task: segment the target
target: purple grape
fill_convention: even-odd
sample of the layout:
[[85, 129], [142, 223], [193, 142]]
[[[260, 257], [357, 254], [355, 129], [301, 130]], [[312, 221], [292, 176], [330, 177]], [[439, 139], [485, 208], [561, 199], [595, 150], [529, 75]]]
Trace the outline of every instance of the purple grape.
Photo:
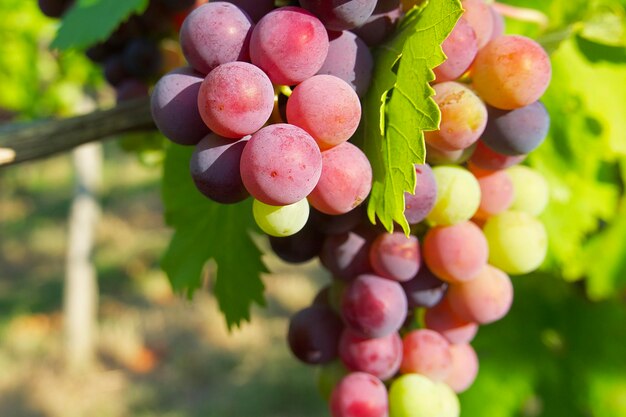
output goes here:
[[138, 98], [147, 97], [149, 94], [149, 89], [148, 85], [144, 81], [133, 78], [129, 78], [121, 82], [116, 88], [116, 97], [118, 103]]
[[285, 237], [278, 237], [270, 236], [269, 239], [272, 250], [279, 258], [286, 262], [293, 263], [302, 263], [310, 260], [317, 256], [320, 252], [324, 241], [324, 235], [320, 232], [309, 222], [300, 231], [293, 235]]
[[174, 12], [179, 11], [183, 11], [190, 8], [195, 4], [195, 0], [160, 0], [158, 1], [170, 11]]
[[422, 265], [417, 275], [412, 279], [401, 284], [407, 297], [409, 307], [414, 308], [423, 307], [430, 308], [440, 303], [444, 296], [449, 285], [438, 278], [424, 265]]
[[295, 85], [315, 75], [321, 67], [326, 57], [329, 45], [327, 32], [317, 17], [303, 9], [296, 7], [282, 7], [271, 12], [263, 17], [253, 29], [250, 42], [250, 55], [252, 62], [266, 72], [274, 84]]
[[400, 284], [396, 282], [374, 275], [365, 274], [357, 277], [354, 281], [350, 283], [343, 296], [341, 309], [343, 318], [347, 325], [354, 333], [367, 338], [381, 338], [398, 331], [404, 322], [407, 314], [407, 298]]
[[234, 142], [230, 139], [224, 138], [211, 132], [197, 144], [190, 161], [190, 167], [191, 175], [196, 186], [200, 192], [212, 200], [224, 204], [236, 203], [243, 200], [249, 196], [242, 182], [240, 172], [240, 161], [243, 150], [250, 136], [248, 136]]
[[274, 9], [274, 0], [224, 0], [235, 5], [248, 14], [254, 22], [258, 22], [263, 16], [267, 14]]
[[401, 4], [401, 0], [378, 0], [375, 8], [372, 14], [377, 14], [391, 11], [397, 9]]
[[38, 0], [38, 4], [39, 8], [43, 14], [49, 17], [54, 18], [60, 18], [73, 3], [73, 0]]
[[180, 31], [180, 42], [184, 56], [193, 68], [206, 75], [218, 65], [235, 61], [248, 61], [248, 49], [249, 35], [252, 25], [252, 21], [243, 11], [233, 4], [225, 2], [210, 2], [194, 10], [185, 20]]
[[431, 168], [428, 164], [416, 164], [415, 167], [417, 179], [415, 189], [413, 194], [405, 192], [405, 209], [404, 214], [409, 224], [416, 224], [424, 220], [434, 206], [437, 195], [437, 187], [434, 175]]
[[317, 16], [328, 30], [337, 31], [351, 29], [361, 25], [369, 18], [376, 6], [377, 0], [299, 0], [300, 5]]
[[402, 15], [402, 11], [401, 6], [391, 11], [377, 14], [373, 14], [368, 18], [366, 22], [351, 31], [361, 38], [368, 46], [373, 47], [377, 46], [383, 43], [394, 31], [398, 22]]
[[114, 87], [118, 86], [121, 82], [130, 77], [130, 75], [126, 69], [124, 64], [124, 60], [122, 55], [113, 55], [107, 59], [104, 63], [104, 77], [109, 84]]
[[409, 280], [417, 274], [421, 264], [419, 243], [417, 238], [412, 235], [408, 237], [402, 232], [395, 232], [393, 233], [383, 233], [378, 236], [371, 245], [369, 254], [372, 267], [376, 273], [382, 277], [400, 282]]
[[331, 215], [323, 213], [311, 207], [310, 218], [315, 227], [321, 232], [327, 235], [335, 235], [349, 232], [362, 222], [365, 218], [365, 214], [364, 205], [361, 205], [348, 212], [340, 215]]
[[124, 69], [131, 75], [138, 78], [144, 78], [156, 75], [162, 66], [162, 56], [158, 46], [155, 41], [145, 38], [136, 38], [129, 42], [124, 49], [123, 56]]
[[305, 198], [315, 187], [320, 177], [322, 169], [322, 156], [317, 145], [308, 133], [298, 127], [287, 124], [274, 124], [265, 127], [253, 134], [242, 155], [241, 166], [241, 175], [246, 188], [254, 198], [266, 204], [277, 206], [292, 204]]
[[208, 128], [201, 118], [198, 108], [198, 94], [203, 78], [189, 67], [175, 69], [163, 76], [154, 87], [151, 97], [151, 109], [153, 118], [160, 131], [169, 139], [176, 143], [183, 145], [195, 145], [210, 132]]
[[320, 256], [321, 263], [338, 279], [349, 280], [357, 276], [372, 271], [369, 259], [369, 248], [376, 235], [370, 228], [360, 227], [355, 230], [337, 235], [328, 236], [324, 242]]
[[349, 31], [344, 31], [340, 32], [330, 32], [329, 35], [330, 40], [328, 53], [324, 62], [317, 74], [324, 74], [333, 75], [345, 81], [353, 87], [359, 97], [363, 97], [369, 88], [371, 80], [374, 62], [370, 51], [366, 43], [356, 35]]
[[504, 155], [513, 156], [526, 154], [537, 148], [543, 141], [547, 135], [550, 124], [550, 118], [545, 106], [538, 101], [526, 106], [508, 111], [488, 106], [488, 119], [487, 126], [481, 138], [484, 143], [493, 150]]
[[338, 343], [343, 329], [343, 325], [339, 317], [328, 307], [320, 305], [314, 305], [297, 312], [291, 319], [289, 325], [287, 339], [291, 350], [296, 357], [305, 363], [310, 364], [321, 364], [330, 362], [337, 357], [338, 351]]

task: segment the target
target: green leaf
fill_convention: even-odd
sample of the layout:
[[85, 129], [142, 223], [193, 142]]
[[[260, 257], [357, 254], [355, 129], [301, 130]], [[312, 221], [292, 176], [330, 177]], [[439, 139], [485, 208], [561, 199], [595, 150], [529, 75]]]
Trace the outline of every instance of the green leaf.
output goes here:
[[250, 320], [250, 309], [253, 303], [265, 305], [263, 294], [264, 287], [259, 274], [265, 271], [261, 258], [261, 253], [250, 238], [249, 232], [256, 228], [253, 219], [250, 199], [235, 205], [224, 205], [212, 202], [199, 193], [193, 184], [188, 167], [193, 148], [175, 145], [171, 145], [167, 150], [164, 168], [162, 193], [165, 206], [166, 222], [176, 230], [162, 262], [162, 267], [167, 274], [175, 291], [192, 296], [195, 290], [201, 287], [203, 269], [210, 258], [217, 262], [217, 270], [214, 291], [229, 328]]
[[133, 13], [141, 14], [148, 6], [149, 0], [80, 0], [64, 16], [55, 38], [50, 47], [62, 50], [73, 48], [84, 48], [95, 44], [106, 39], [117, 27], [121, 23]]
[[404, 192], [413, 192], [416, 180], [414, 164], [424, 162], [425, 151], [423, 130], [437, 130], [440, 120], [440, 112], [432, 97], [434, 91], [428, 83], [434, 79], [432, 69], [444, 61], [445, 57], [440, 45], [451, 31], [462, 12], [459, 0], [438, 0], [427, 2], [424, 7], [412, 9], [402, 21], [393, 38], [375, 51], [375, 67], [372, 84], [364, 102], [364, 115], [361, 128], [362, 146], [372, 165], [373, 171], [373, 185], [369, 200], [368, 215], [373, 223], [377, 216], [386, 229], [391, 231], [395, 221], [409, 234], [409, 226], [404, 216]]

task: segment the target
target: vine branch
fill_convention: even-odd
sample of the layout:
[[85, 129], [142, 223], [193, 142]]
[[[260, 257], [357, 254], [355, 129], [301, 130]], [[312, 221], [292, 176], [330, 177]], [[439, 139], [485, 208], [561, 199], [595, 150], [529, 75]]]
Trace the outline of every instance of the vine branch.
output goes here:
[[122, 103], [112, 109], [96, 111], [85, 115], [64, 119], [17, 123], [0, 126], [0, 168], [10, 165], [41, 158], [72, 149], [84, 143], [103, 140], [124, 133], [155, 129], [150, 110], [149, 98], [142, 98]]

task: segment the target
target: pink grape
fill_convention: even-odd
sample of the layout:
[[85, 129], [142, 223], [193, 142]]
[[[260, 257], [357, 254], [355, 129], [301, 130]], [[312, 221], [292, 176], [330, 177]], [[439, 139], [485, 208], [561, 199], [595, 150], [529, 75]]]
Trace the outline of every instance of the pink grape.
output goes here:
[[477, 141], [485, 129], [487, 121], [487, 109], [483, 102], [472, 90], [460, 83], [450, 81], [434, 85], [435, 94], [434, 99], [441, 111], [441, 122], [439, 131], [425, 131], [425, 141], [431, 146], [446, 151], [453, 151], [467, 148]]
[[306, 197], [313, 189], [319, 180], [322, 169], [322, 156], [314, 140], [303, 130], [295, 126], [286, 124], [274, 124], [265, 127], [252, 135], [242, 154], [241, 163], [241, 177], [246, 188], [254, 198], [266, 204], [277, 206], [292, 204]]
[[348, 327], [355, 333], [362, 337], [373, 338], [383, 337], [398, 331], [404, 322], [407, 312], [407, 300], [403, 290], [399, 283], [373, 275], [359, 275], [348, 287], [344, 293], [341, 307], [342, 315]]
[[250, 17], [235, 5], [225, 2], [211, 2], [198, 7], [185, 19], [180, 31], [180, 44], [184, 55], [190, 65], [203, 74], [207, 74], [218, 65], [235, 61], [248, 61], [248, 55], [249, 33], [253, 24]]
[[410, 373], [416, 373], [424, 375], [434, 381], [442, 381], [447, 378], [452, 368], [452, 357], [450, 351], [450, 344], [443, 336], [433, 330], [425, 329], [421, 329], [408, 332], [403, 339], [403, 357], [401, 365], [401, 372], [405, 374]]
[[471, 345], [466, 343], [449, 346], [452, 357], [452, 370], [444, 382], [450, 386], [456, 393], [460, 393], [466, 391], [473, 383], [478, 373], [479, 363], [477, 355]]
[[344, 142], [332, 148], [322, 152], [322, 170], [319, 181], [308, 197], [310, 204], [316, 209], [324, 213], [334, 215], [343, 214], [352, 210], [363, 202], [369, 194], [372, 184], [372, 169], [366, 155], [356, 146], [348, 142]]
[[266, 72], [274, 84], [293, 85], [303, 81], [317, 73], [326, 58], [329, 46], [329, 42], [327, 32], [320, 20], [308, 11], [298, 7], [282, 7], [269, 13], [262, 18], [253, 29], [250, 42], [250, 54], [252, 62]]
[[349, 31], [342, 31], [340, 32], [329, 32], [330, 41], [327, 56], [321, 68], [319, 69], [318, 74], [322, 74], [333, 75], [347, 82], [356, 92], [359, 97], [364, 97], [370, 85], [374, 64], [373, 57], [366, 43], [355, 34]]
[[479, 49], [484, 47], [491, 39], [493, 31], [493, 17], [491, 13], [490, 6], [483, 0], [462, 0], [462, 6], [464, 9], [463, 18], [467, 20], [475, 32]]
[[437, 226], [430, 229], [425, 236], [423, 243], [423, 254], [424, 260], [430, 270], [441, 279], [451, 283], [470, 281], [480, 274], [487, 264], [489, 250], [487, 241], [481, 229], [469, 220], [455, 225], [445, 226]]
[[468, 343], [472, 341], [478, 330], [478, 324], [474, 322], [468, 321], [458, 316], [452, 309], [448, 301], [445, 297], [442, 302], [426, 311], [424, 318], [426, 328], [436, 331], [448, 340], [451, 344]]
[[515, 35], [499, 36], [478, 52], [471, 73], [473, 85], [480, 97], [492, 106], [506, 110], [510, 110], [526, 106], [538, 100], [543, 94], [547, 88], [551, 78], [551, 66], [549, 57], [541, 45], [529, 38]]
[[359, 99], [353, 88], [347, 83], [341, 79], [332, 75], [315, 75], [299, 84], [293, 91], [287, 102], [286, 114], [288, 123], [298, 126], [308, 132], [316, 141], [322, 150], [326, 150], [347, 141], [353, 134], [359, 125], [361, 114], [361, 107]]
[[388, 406], [387, 391], [383, 383], [375, 377], [367, 373], [361, 372], [353, 372], [344, 377], [335, 387], [332, 392], [330, 400], [330, 412], [332, 417], [388, 417]]
[[405, 209], [404, 214], [409, 224], [417, 224], [424, 220], [435, 204], [437, 196], [437, 186], [433, 172], [431, 168], [428, 164], [415, 164], [416, 178], [416, 183], [413, 195], [407, 192], [404, 193], [405, 203]]
[[481, 190], [481, 199], [479, 207], [475, 215], [476, 218], [485, 219], [502, 212], [508, 209], [514, 201], [514, 190], [512, 180], [506, 171], [502, 170], [495, 171], [481, 170], [470, 167], [470, 171], [476, 176]]
[[210, 72], [202, 83], [198, 95], [198, 105], [201, 117], [210, 129], [221, 136], [237, 139], [255, 132], [263, 126], [269, 118], [273, 109], [274, 101], [274, 90], [269, 78], [257, 67], [251, 64], [243, 62], [231, 62], [219, 66]]
[[347, 368], [353, 371], [357, 371], [366, 372], [384, 381], [394, 376], [399, 369], [402, 356], [402, 340], [397, 333], [393, 333], [384, 337], [378, 338], [364, 338], [355, 334], [348, 329], [344, 329], [339, 344], [339, 353], [340, 357]]
[[433, 70], [436, 77], [436, 82], [452, 81], [458, 78], [465, 73], [473, 61], [478, 51], [478, 45], [476, 35], [472, 27], [465, 18], [460, 18], [457, 22], [453, 30], [443, 43], [442, 46], [443, 51], [447, 58], [445, 62], [440, 65]]
[[499, 170], [507, 168], [520, 163], [525, 159], [526, 155], [510, 156], [498, 153], [490, 148], [481, 141], [478, 141], [476, 148], [470, 159], [470, 164], [482, 169], [491, 170]]
[[393, 233], [382, 233], [374, 240], [369, 253], [371, 265], [375, 272], [382, 277], [397, 281], [408, 281], [416, 275], [420, 267], [421, 261], [419, 243], [417, 237], [412, 235], [408, 237], [402, 232], [395, 232]]
[[498, 320], [505, 316], [511, 306], [513, 299], [513, 287], [510, 279], [506, 273], [488, 264], [479, 275], [472, 280], [467, 282], [450, 285], [447, 295], [450, 305], [459, 316], [469, 321], [474, 321], [480, 324], [487, 324]]

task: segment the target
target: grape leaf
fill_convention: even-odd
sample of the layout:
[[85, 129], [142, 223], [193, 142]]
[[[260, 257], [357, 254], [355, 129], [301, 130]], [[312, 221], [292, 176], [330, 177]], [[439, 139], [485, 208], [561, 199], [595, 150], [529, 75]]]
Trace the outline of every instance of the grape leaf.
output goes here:
[[428, 83], [434, 79], [432, 69], [446, 59], [440, 46], [451, 31], [462, 12], [459, 0], [439, 0], [427, 2], [424, 6], [412, 9], [400, 24], [393, 38], [377, 49], [374, 54], [376, 64], [370, 89], [364, 101], [363, 111], [364, 115], [361, 128], [361, 146], [371, 162], [373, 171], [373, 184], [368, 207], [369, 218], [373, 222], [378, 218], [387, 230], [392, 231], [395, 221], [405, 232], [409, 234], [409, 226], [404, 216], [404, 191], [413, 192], [416, 179], [414, 164], [424, 162], [425, 151], [423, 130], [437, 130], [440, 120], [439, 108], [431, 97], [434, 91]]
[[63, 17], [56, 36], [50, 47], [62, 50], [73, 48], [84, 48], [106, 39], [117, 27], [123, 21], [133, 13], [141, 13], [147, 8], [149, 0], [79, 0]]
[[249, 231], [256, 228], [253, 219], [250, 199], [235, 205], [223, 205], [210, 201], [197, 191], [190, 176], [188, 167], [193, 148], [175, 145], [171, 145], [167, 150], [164, 168], [162, 193], [165, 206], [165, 221], [176, 230], [162, 261], [162, 267], [167, 274], [175, 291], [191, 296], [202, 285], [202, 271], [207, 261], [212, 258], [217, 264], [217, 270], [214, 291], [229, 328], [250, 320], [250, 309], [253, 303], [265, 305], [263, 294], [264, 287], [259, 274], [265, 271], [261, 258], [261, 253], [250, 238]]

